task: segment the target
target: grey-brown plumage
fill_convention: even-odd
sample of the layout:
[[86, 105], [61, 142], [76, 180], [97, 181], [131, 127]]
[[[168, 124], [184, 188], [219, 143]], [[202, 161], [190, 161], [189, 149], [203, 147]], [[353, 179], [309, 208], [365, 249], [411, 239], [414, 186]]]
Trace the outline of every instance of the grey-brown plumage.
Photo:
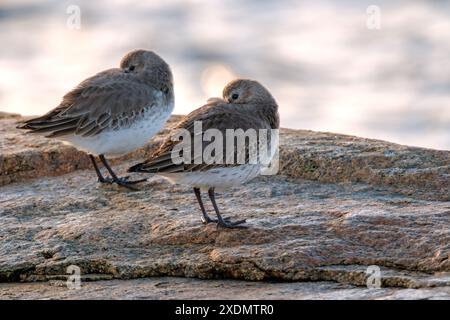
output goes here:
[[134, 50], [123, 57], [120, 63], [120, 68], [114, 68], [103, 71], [85, 80], [65, 95], [59, 105], [44, 115], [24, 122], [19, 125], [18, 129], [27, 129], [30, 133], [41, 134], [49, 138], [57, 138], [93, 155], [98, 155], [112, 176], [112, 180], [103, 178], [92, 156], [94, 167], [101, 182], [114, 182], [128, 187], [131, 182], [115, 177], [106, 162], [104, 155], [111, 156], [118, 156], [132, 151], [142, 146], [149, 141], [151, 137], [159, 131], [167, 120], [173, 110], [174, 104], [173, 82], [170, 68], [164, 60], [153, 52], [145, 50]]
[[[235, 160], [240, 152], [245, 152], [246, 164], [226, 164], [226, 141], [223, 142], [224, 163], [189, 163], [175, 164], [172, 158], [172, 152], [179, 142], [174, 138], [178, 133], [178, 129], [188, 130], [191, 136], [191, 141], [194, 142], [194, 125], [195, 121], [201, 121], [203, 132], [209, 129], [216, 129], [220, 131], [225, 139], [227, 129], [241, 129], [245, 131], [249, 129], [279, 129], [279, 117], [277, 103], [268, 90], [256, 81], [239, 79], [231, 82], [224, 88], [223, 99], [216, 98], [212, 99], [204, 106], [190, 113], [174, 128], [159, 149], [148, 158], [145, 162], [137, 164], [129, 169], [130, 172], [142, 172], [157, 173], [167, 178], [172, 182], [186, 184], [193, 187], [203, 213], [205, 222], [213, 221], [205, 212], [199, 193], [201, 187], [209, 189], [210, 197], [214, 205], [214, 187], [227, 187], [241, 184], [260, 174], [260, 165], [250, 165], [248, 161], [251, 150], [255, 150], [255, 146], [246, 145], [245, 150], [238, 150], [235, 144], [234, 155]], [[228, 227], [232, 227], [240, 223], [230, 223], [223, 220], [217, 210], [219, 224]], [[210, 142], [203, 142], [204, 149]], [[192, 146], [191, 151], [193, 156], [193, 150]]]
[[[230, 166], [234, 166], [237, 164], [208, 164], [204, 163], [200, 164], [195, 164], [191, 163], [179, 165], [173, 163], [171, 157], [173, 149], [179, 142], [172, 138], [177, 134], [177, 129], [185, 129], [189, 131], [193, 142], [194, 135], [194, 122], [201, 121], [203, 130], [216, 129], [220, 131], [225, 138], [227, 129], [268, 129], [279, 129], [279, 120], [278, 107], [274, 99], [268, 91], [256, 81], [243, 79], [230, 82], [225, 88], [223, 94], [223, 99], [215, 98], [211, 99], [207, 104], [195, 110], [189, 114], [171, 130], [172, 134], [167, 137], [161, 147], [144, 162], [136, 165], [128, 170], [131, 172], [167, 173], [204, 171], [213, 168]], [[232, 99], [233, 94], [239, 94], [238, 99]], [[210, 143], [208, 142], [203, 142], [203, 148]], [[225, 154], [225, 143], [223, 143], [224, 148], [223, 153]]]

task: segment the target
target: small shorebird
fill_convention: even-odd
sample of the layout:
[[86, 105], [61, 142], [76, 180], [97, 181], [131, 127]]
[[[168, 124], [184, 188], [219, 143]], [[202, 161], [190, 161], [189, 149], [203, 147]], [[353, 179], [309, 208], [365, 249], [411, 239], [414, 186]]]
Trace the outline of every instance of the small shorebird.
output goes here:
[[[241, 163], [224, 161], [220, 163], [206, 163], [203, 158], [200, 162], [192, 163], [173, 161], [173, 152], [181, 141], [176, 138], [179, 134], [179, 130], [187, 130], [192, 142], [199, 135], [204, 136], [205, 131], [209, 129], [215, 129], [221, 132], [223, 137], [226, 136], [227, 129], [241, 129], [245, 131], [252, 129], [259, 132], [259, 128], [269, 130], [279, 128], [279, 117], [277, 103], [268, 90], [256, 81], [250, 80], [237, 79], [227, 84], [223, 91], [223, 99], [219, 98], [209, 99], [207, 104], [186, 116], [178, 125], [173, 128], [159, 149], [144, 162], [133, 166], [127, 171], [132, 172], [141, 172], [156, 173], [164, 177], [173, 183], [178, 183], [192, 186], [203, 215], [203, 223], [217, 222], [219, 226], [230, 228], [239, 227], [245, 220], [234, 222], [222, 218], [215, 200], [215, 188], [224, 188], [241, 185], [259, 175], [263, 166], [260, 162], [250, 163], [250, 155], [255, 149], [255, 145], [246, 144], [243, 150], [239, 150], [236, 140], [232, 141], [233, 147], [231, 156], [235, 161], [240, 153], [244, 155], [245, 162]], [[217, 220], [210, 218], [206, 211], [201, 198], [201, 189], [206, 189], [217, 216]], [[195, 132], [195, 122], [202, 122], [202, 133]], [[228, 160], [231, 153], [226, 148], [224, 143], [221, 157], [226, 154]], [[195, 146], [187, 151], [192, 153]], [[207, 145], [203, 140], [202, 147]]]
[[[98, 181], [102, 183], [114, 183], [135, 190], [132, 185], [146, 180], [129, 181], [127, 177], [119, 178], [111, 168], [105, 157], [116, 157], [130, 152], [144, 145], [163, 127], [173, 110], [174, 106], [174, 95], [172, 74], [169, 66], [164, 60], [152, 51], [140, 50], [134, 50], [125, 55], [120, 62], [120, 68], [114, 68], [103, 71], [85, 80], [64, 96], [60, 105], [43, 116], [26, 121], [18, 125], [18, 129], [29, 129], [31, 133], [42, 134], [49, 138], [56, 138], [77, 148], [88, 153], [98, 177]], [[95, 158], [96, 154], [112, 177], [103, 177]]]

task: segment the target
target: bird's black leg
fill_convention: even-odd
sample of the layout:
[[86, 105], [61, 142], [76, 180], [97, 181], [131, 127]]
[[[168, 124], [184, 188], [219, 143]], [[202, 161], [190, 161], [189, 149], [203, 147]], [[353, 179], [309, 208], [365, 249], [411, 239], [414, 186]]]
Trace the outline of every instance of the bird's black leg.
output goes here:
[[246, 228], [245, 226], [241, 226], [239, 225], [246, 222], [246, 220], [245, 219], [234, 222], [229, 222], [228, 219], [223, 219], [220, 213], [217, 205], [215, 199], [215, 195], [214, 188], [210, 188], [208, 191], [208, 194], [213, 205], [215, 211], [218, 218], [218, 226], [221, 226], [227, 228]]
[[128, 181], [127, 178], [129, 177], [120, 178], [118, 177], [109, 165], [104, 155], [99, 155], [99, 157], [101, 161], [110, 174], [112, 178], [112, 182], [125, 187], [132, 190], [139, 190], [135, 187], [131, 185], [146, 181], [146, 179], [136, 180], [138, 181]]
[[94, 156], [90, 154], [89, 155], [90, 158], [96, 173], [98, 177], [98, 181], [101, 183], [112, 183], [112, 179], [108, 178], [105, 178], [102, 174], [97, 164]]
[[212, 222], [219, 222], [217, 221], [219, 220], [210, 218], [205, 209], [204, 206], [201, 196], [200, 189], [195, 187], [193, 188], [194, 192], [200, 207], [203, 215], [202, 220], [203, 223], [206, 224]]

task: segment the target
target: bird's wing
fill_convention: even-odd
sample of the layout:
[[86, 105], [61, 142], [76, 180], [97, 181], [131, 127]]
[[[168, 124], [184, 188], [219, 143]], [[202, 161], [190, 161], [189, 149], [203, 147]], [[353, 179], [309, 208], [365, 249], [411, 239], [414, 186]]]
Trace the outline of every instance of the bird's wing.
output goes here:
[[109, 69], [85, 80], [64, 96], [60, 105], [43, 116], [23, 122], [18, 128], [29, 129], [35, 133], [44, 133], [48, 137], [57, 137], [67, 135], [94, 136], [106, 129], [113, 129], [129, 125], [148, 108], [156, 108], [163, 103], [162, 92], [143, 83], [133, 74], [125, 73], [120, 69]]
[[[265, 129], [270, 130], [270, 125], [253, 114], [243, 113], [238, 110], [243, 106], [237, 105], [229, 104], [222, 100], [214, 100], [186, 116], [172, 131], [157, 151], [153, 154], [144, 162], [136, 165], [128, 170], [132, 172], [138, 171], [145, 172], [163, 172], [167, 173], [176, 172], [183, 172], [204, 171], [213, 168], [233, 166], [237, 165], [236, 161], [242, 155], [245, 159], [245, 163], [249, 163], [249, 160], [255, 151], [255, 145], [246, 144], [244, 148], [238, 148], [237, 142], [234, 142], [232, 151], [227, 154], [226, 145], [226, 129], [241, 129], [245, 131], [249, 129], [255, 129], [257, 134], [259, 129]], [[211, 129], [215, 129], [221, 132], [223, 137], [222, 146], [222, 151], [223, 163], [207, 163], [202, 159], [195, 164], [195, 160], [199, 160], [194, 153], [194, 123], [200, 120], [202, 124], [201, 139], [203, 147], [201, 153], [211, 142], [202, 140], [206, 130]], [[190, 134], [191, 148], [185, 148], [183, 152], [191, 152], [191, 163], [175, 164], [172, 158], [172, 152], [182, 142], [177, 140], [180, 129]], [[230, 156], [235, 160], [233, 163], [227, 163]]]

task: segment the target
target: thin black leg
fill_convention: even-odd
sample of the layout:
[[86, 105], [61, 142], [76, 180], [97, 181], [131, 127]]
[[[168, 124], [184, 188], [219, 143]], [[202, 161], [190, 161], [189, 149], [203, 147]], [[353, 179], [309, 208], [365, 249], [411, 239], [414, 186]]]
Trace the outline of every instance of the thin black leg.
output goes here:
[[135, 187], [131, 185], [146, 181], [146, 179], [143, 179], [135, 181], [127, 181], [128, 177], [120, 178], [118, 177], [109, 165], [104, 155], [99, 155], [100, 160], [108, 171], [112, 178], [112, 181], [117, 184], [125, 187], [132, 190], [139, 190]]
[[218, 220], [210, 218], [205, 209], [201, 196], [200, 189], [195, 187], [193, 189], [197, 200], [200, 207], [203, 215], [202, 220], [203, 223], [206, 224], [212, 222], [218, 222]]
[[234, 222], [230, 222], [226, 220], [228, 219], [223, 219], [220, 213], [217, 205], [215, 199], [215, 195], [214, 188], [209, 188], [208, 193], [209, 197], [213, 205], [215, 211], [218, 218], [218, 226], [221, 226], [227, 228], [246, 228], [245, 226], [241, 226], [239, 225], [246, 222], [246, 220], [245, 219]]
[[102, 174], [97, 164], [94, 156], [90, 154], [89, 155], [90, 158], [96, 173], [98, 177], [98, 181], [101, 183], [110, 183], [113, 181], [110, 179], [106, 179]]
[[99, 155], [99, 157], [101, 161], [110, 174], [114, 181], [119, 180], [119, 179], [115, 173], [109, 165], [104, 155]]

